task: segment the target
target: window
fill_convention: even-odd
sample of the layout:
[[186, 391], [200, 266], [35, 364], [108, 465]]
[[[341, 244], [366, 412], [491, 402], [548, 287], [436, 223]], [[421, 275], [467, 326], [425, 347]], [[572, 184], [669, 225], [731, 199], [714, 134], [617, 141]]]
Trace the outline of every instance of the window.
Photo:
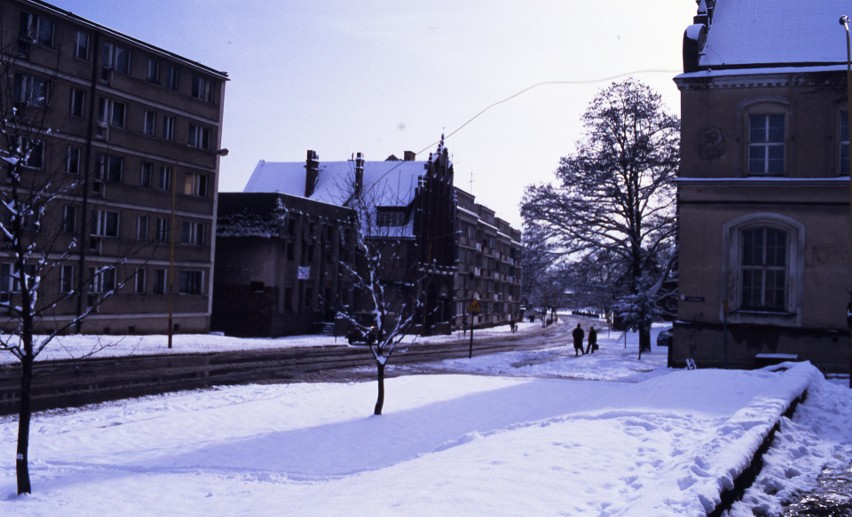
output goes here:
[[209, 149], [210, 137], [211, 133], [210, 128], [194, 125], [196, 124], [189, 124], [188, 146], [206, 150]]
[[179, 275], [179, 292], [183, 294], [202, 294], [202, 289], [203, 273], [200, 271], [181, 271]]
[[75, 279], [75, 267], [72, 265], [62, 265], [60, 270], [59, 293], [70, 293], [74, 291], [76, 286]]
[[98, 178], [104, 180], [116, 182], [122, 182], [123, 164], [123, 157], [112, 155], [98, 154], [96, 159], [98, 167]]
[[54, 22], [43, 17], [31, 14], [26, 12], [22, 12], [20, 22], [20, 36], [21, 38], [44, 47], [53, 48], [54, 26]]
[[167, 291], [167, 278], [168, 280], [167, 270], [163, 269], [158, 269], [154, 271], [154, 279], [153, 292], [156, 294], [165, 294]]
[[102, 47], [102, 80], [109, 81], [110, 77], [110, 72], [114, 71], [116, 73], [124, 75], [129, 75], [130, 71], [130, 50], [112, 43], [105, 42]]
[[192, 76], [192, 88], [191, 93], [193, 97], [210, 103], [212, 99], [212, 82], [210, 79], [196, 75]]
[[176, 66], [171, 64], [166, 64], [166, 76], [165, 85], [167, 89], [174, 90], [178, 90], [179, 84], [178, 70]]
[[150, 162], [141, 162], [140, 171], [140, 186], [147, 187], [151, 187], [154, 167], [154, 164]]
[[184, 194], [202, 197], [207, 197], [208, 195], [209, 176], [205, 174], [193, 173], [188, 173], [185, 175], [184, 190]]
[[171, 116], [163, 116], [162, 138], [170, 141], [174, 141], [175, 137], [175, 118]]
[[188, 222], [184, 221], [182, 225], [181, 242], [185, 244], [202, 245], [205, 243], [205, 224], [196, 222]]
[[723, 232], [726, 247], [724, 268], [723, 297], [729, 304], [728, 321], [736, 323], [762, 323], [793, 326], [801, 324], [802, 288], [804, 284], [804, 255], [805, 229], [803, 224], [791, 218], [774, 213], [762, 213], [758, 212], [741, 217], [724, 225]]
[[87, 32], [77, 31], [75, 35], [75, 45], [74, 54], [76, 58], [88, 61], [90, 60], [90, 36]]
[[156, 130], [156, 113], [152, 111], [145, 111], [144, 116], [144, 124], [143, 131], [145, 135], [151, 136], [155, 136]]
[[157, 241], [162, 242], [168, 242], [169, 238], [169, 219], [165, 218], [156, 218], [156, 233], [155, 237]]
[[741, 275], [742, 285], [742, 296], [741, 307], [744, 309], [778, 311], [786, 311], [787, 243], [787, 234], [784, 230], [768, 227], [759, 227], [742, 231]]
[[147, 81], [159, 84], [159, 60], [155, 58], [148, 58], [147, 73]]
[[69, 174], [80, 174], [80, 148], [74, 145], [69, 145], [68, 150], [65, 154], [65, 171]]
[[405, 211], [400, 209], [379, 208], [377, 214], [377, 226], [405, 226]]
[[850, 140], [849, 135], [849, 126], [848, 111], [840, 111], [839, 144], [840, 166], [839, 170], [841, 175], [850, 175], [850, 170], [849, 145]]
[[28, 140], [21, 136], [17, 138], [19, 152], [21, 153], [22, 159], [21, 161], [24, 167], [35, 169], [41, 169], [44, 164], [44, 147], [43, 142], [36, 140]]
[[782, 174], [784, 170], [784, 160], [785, 146], [784, 142], [785, 124], [785, 114], [751, 114], [749, 118], [749, 140], [748, 169], [750, 174]]
[[99, 268], [89, 267], [89, 274], [91, 278], [91, 292], [96, 293], [105, 293], [114, 290], [116, 286], [115, 279], [115, 267], [107, 267]]
[[172, 177], [172, 171], [171, 167], [167, 166], [160, 166], [159, 170], [157, 187], [162, 190], [171, 191]]
[[77, 221], [77, 208], [72, 205], [66, 205], [63, 209], [62, 227], [62, 231], [66, 233], [76, 233], [77, 227], [76, 223]]
[[149, 217], [146, 215], [141, 215], [137, 217], [136, 234], [136, 239], [144, 241], [148, 240]]
[[146, 269], [140, 268], [135, 271], [134, 276], [134, 292], [137, 294], [144, 294], [146, 291]]
[[92, 210], [92, 218], [91, 235], [101, 237], [118, 237], [119, 217], [118, 212], [103, 210]]
[[44, 79], [27, 74], [17, 73], [14, 76], [14, 102], [36, 107], [46, 107], [48, 104], [48, 97], [49, 93], [48, 82]]
[[70, 94], [70, 115], [78, 117], [85, 117], [86, 109], [86, 92], [72, 87]]
[[98, 116], [100, 122], [108, 124], [114, 127], [125, 128], [126, 104], [104, 98], [99, 98], [99, 109]]

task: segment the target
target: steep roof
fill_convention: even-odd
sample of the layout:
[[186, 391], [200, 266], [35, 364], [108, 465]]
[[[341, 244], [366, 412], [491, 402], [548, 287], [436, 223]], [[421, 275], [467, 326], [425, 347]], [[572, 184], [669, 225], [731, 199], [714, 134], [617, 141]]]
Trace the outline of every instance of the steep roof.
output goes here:
[[[418, 183], [418, 179], [426, 172], [426, 162], [416, 161], [364, 161], [363, 190], [374, 206], [407, 206], [413, 201]], [[257, 165], [243, 192], [278, 192], [296, 196], [304, 197], [306, 182], [306, 162], [268, 162], [261, 160]], [[308, 197], [313, 200], [336, 205], [345, 205], [352, 193], [355, 177], [355, 160], [331, 162], [319, 162], [319, 174], [313, 193]]]
[[[714, 70], [737, 68], [809, 67], [832, 65], [846, 67], [846, 38], [845, 31], [839, 20], [842, 15], [852, 15], [852, 4], [847, 0], [716, 0], [699, 60], [699, 67]], [[696, 35], [700, 25], [694, 25], [687, 30], [687, 39]], [[704, 6], [703, 1], [699, 9], [699, 17]]]

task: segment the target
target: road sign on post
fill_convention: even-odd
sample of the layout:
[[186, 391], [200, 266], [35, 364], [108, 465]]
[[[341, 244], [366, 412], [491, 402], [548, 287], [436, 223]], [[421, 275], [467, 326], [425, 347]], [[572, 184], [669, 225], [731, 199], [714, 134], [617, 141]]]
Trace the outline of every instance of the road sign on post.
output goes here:
[[479, 300], [475, 298], [469, 303], [468, 310], [470, 314], [470, 331], [469, 354], [469, 358], [472, 358], [473, 339], [474, 323], [474, 317], [479, 314], [481, 309]]

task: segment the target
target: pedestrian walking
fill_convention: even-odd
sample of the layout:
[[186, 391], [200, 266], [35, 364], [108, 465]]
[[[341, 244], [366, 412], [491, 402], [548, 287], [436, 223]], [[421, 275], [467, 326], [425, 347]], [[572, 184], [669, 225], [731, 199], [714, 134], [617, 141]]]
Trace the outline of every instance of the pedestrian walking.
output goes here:
[[588, 345], [585, 353], [593, 353], [598, 349], [597, 340], [597, 333], [594, 327], [595, 326], [591, 326], [588, 335]]
[[578, 323], [576, 328], [573, 330], [572, 335], [574, 343], [575, 355], [585, 354], [583, 347], [583, 341], [585, 334], [579, 323]]

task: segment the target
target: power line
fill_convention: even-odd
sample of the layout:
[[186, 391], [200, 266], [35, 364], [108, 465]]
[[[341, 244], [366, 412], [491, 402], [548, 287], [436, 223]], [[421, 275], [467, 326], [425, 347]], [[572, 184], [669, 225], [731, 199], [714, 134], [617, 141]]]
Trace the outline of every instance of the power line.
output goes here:
[[[489, 105], [477, 113], [451, 132], [443, 136], [444, 141], [448, 139], [488, 111], [495, 107], [514, 99], [527, 92], [542, 86], [553, 85], [574, 85], [591, 84], [613, 80], [638, 74], [653, 73], [662, 73], [675, 74], [680, 72], [680, 70], [645, 69], [628, 72], [602, 78], [579, 80], [546, 81], [533, 84], [507, 97], [497, 101]], [[440, 142], [440, 140], [430, 144], [415, 154], [420, 154], [429, 149]]]

